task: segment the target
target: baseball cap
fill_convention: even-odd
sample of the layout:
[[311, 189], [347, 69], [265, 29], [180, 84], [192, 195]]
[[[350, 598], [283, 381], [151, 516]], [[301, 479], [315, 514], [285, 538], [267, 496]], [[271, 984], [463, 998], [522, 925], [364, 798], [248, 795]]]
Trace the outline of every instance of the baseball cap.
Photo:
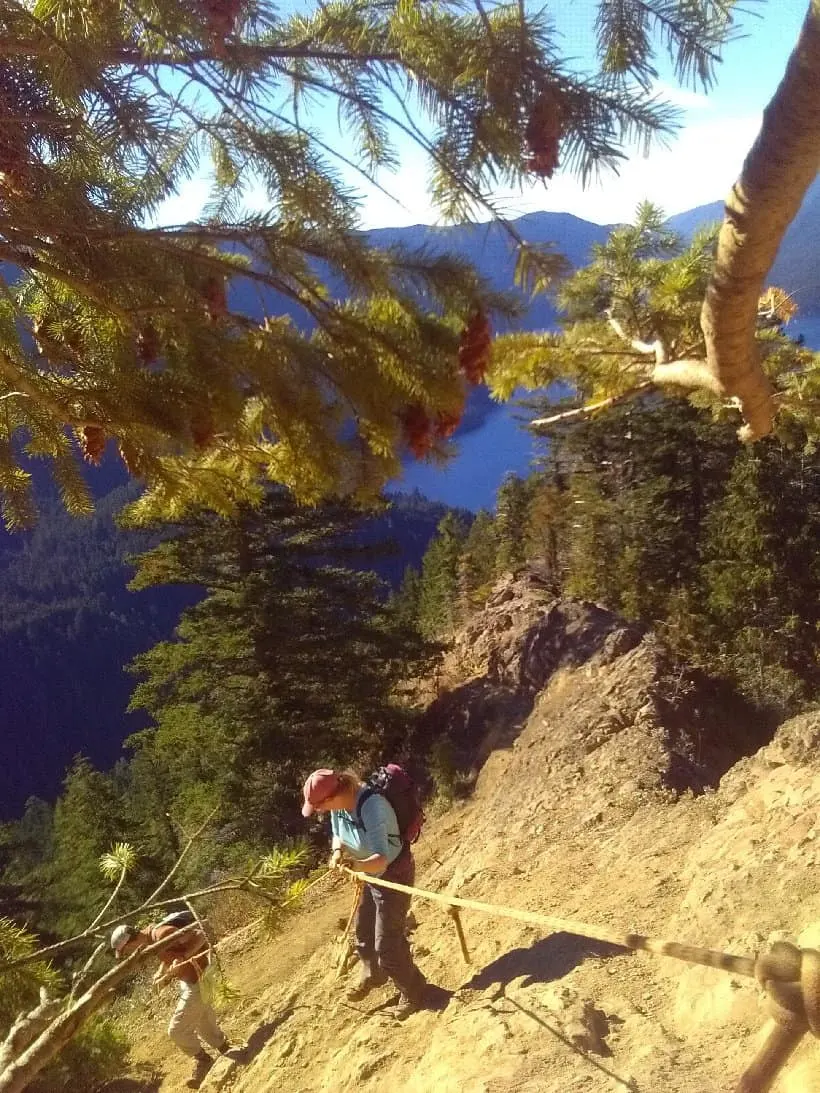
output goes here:
[[125, 944], [136, 936], [137, 932], [136, 928], [127, 924], [121, 924], [114, 929], [110, 938], [110, 945], [115, 954], [119, 955]]
[[323, 802], [336, 794], [340, 787], [340, 780], [338, 776], [333, 770], [325, 769], [315, 770], [307, 779], [303, 788], [304, 803], [302, 809], [302, 815], [308, 817], [312, 815], [317, 807], [321, 806]]

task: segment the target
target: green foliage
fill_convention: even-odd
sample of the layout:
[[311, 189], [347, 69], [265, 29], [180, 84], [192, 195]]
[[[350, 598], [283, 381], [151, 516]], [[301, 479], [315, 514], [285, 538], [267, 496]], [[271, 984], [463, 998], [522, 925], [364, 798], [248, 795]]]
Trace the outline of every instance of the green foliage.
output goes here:
[[436, 537], [431, 542], [422, 562], [421, 592], [419, 602], [419, 623], [422, 633], [430, 639], [451, 634], [460, 617], [459, 600], [459, 561], [467, 532], [464, 521], [456, 514], [448, 514], [441, 521]]
[[[599, 72], [582, 71], [559, 55], [557, 33], [546, 13], [518, 5], [346, 0], [289, 12], [263, 0], [249, 0], [236, 15], [212, 5], [79, 0], [29, 5], [1, 0], [0, 31], [4, 45], [0, 258], [20, 275], [0, 292], [0, 506], [9, 527], [33, 520], [29, 472], [20, 465], [17, 445], [50, 461], [67, 507], [88, 512], [90, 497], [76, 466], [77, 449], [96, 462], [111, 438], [131, 472], [149, 485], [134, 518], [180, 517], [192, 501], [229, 513], [262, 495], [267, 479], [285, 483], [303, 500], [315, 501], [331, 492], [368, 499], [397, 471], [403, 446], [402, 415], [410, 405], [452, 415], [464, 398], [458, 362], [459, 329], [477, 307], [508, 309], [462, 261], [421, 251], [376, 250], [358, 230], [359, 194], [348, 180], [359, 175], [376, 187], [398, 163], [398, 142], [413, 139], [431, 168], [431, 197], [446, 218], [493, 209], [487, 195], [498, 185], [517, 185], [531, 174], [530, 156], [541, 144], [583, 178], [624, 158], [624, 145], [661, 138], [675, 125], [676, 111], [650, 91], [658, 45], [670, 52], [680, 76], [709, 84], [715, 46], [729, 35], [731, 2], [633, 3], [598, 2]], [[164, 204], [194, 175], [205, 175], [212, 188], [204, 211], [184, 225], [157, 225]], [[521, 276], [542, 286], [556, 271], [554, 255], [524, 254]], [[561, 121], [551, 138], [532, 130], [545, 96], [556, 102]], [[325, 119], [338, 115], [339, 133]]]
[[53, 828], [53, 855], [48, 870], [48, 893], [54, 907], [54, 925], [60, 934], [69, 935], [85, 927], [94, 916], [93, 912], [104, 904], [110, 891], [110, 884], [100, 866], [101, 859], [111, 851], [112, 845], [123, 840], [125, 826], [122, 805], [111, 777], [94, 769], [86, 758], [78, 757], [67, 772], [62, 795], [55, 806]]
[[496, 501], [495, 531], [497, 544], [497, 569], [502, 572], [513, 570], [524, 562], [526, 557], [526, 549], [525, 544], [530, 491], [527, 483], [517, 475], [508, 475], [498, 490]]
[[144, 677], [134, 691], [133, 706], [149, 711], [156, 726], [131, 738], [135, 761], [142, 772], [161, 771], [165, 805], [183, 825], [192, 824], [215, 806], [239, 838], [258, 839], [301, 828], [297, 788], [310, 767], [369, 758], [398, 744], [410, 714], [395, 700], [396, 685], [428, 664], [434, 650], [385, 603], [383, 586], [372, 573], [352, 567], [366, 562], [370, 553], [353, 542], [359, 516], [343, 506], [300, 509], [285, 493], [275, 493], [257, 510], [246, 510], [232, 522], [202, 515], [183, 527], [179, 536], [139, 558], [135, 584], [190, 582], [206, 586], [207, 598], [183, 614], [175, 641], [161, 643], [135, 661], [134, 670]]
[[[509, 398], [518, 386], [538, 390], [559, 382], [570, 391], [563, 403], [590, 416], [600, 400], [634, 398], [653, 386], [676, 398], [688, 389], [692, 405], [710, 409], [716, 420], [737, 420], [737, 409], [701, 385], [706, 349], [700, 318], [705, 291], [714, 265], [718, 226], [698, 231], [688, 244], [666, 226], [662, 210], [645, 202], [638, 207], [634, 223], [613, 229], [605, 243], [593, 246], [592, 261], [561, 284], [556, 296], [561, 312], [562, 334], [512, 334], [496, 339], [488, 382], [496, 397]], [[770, 289], [760, 302], [757, 337], [764, 369], [778, 392], [777, 435], [791, 443], [816, 442], [820, 357], [785, 336], [784, 326], [795, 309], [781, 289]], [[548, 418], [555, 418], [555, 401], [538, 400]], [[667, 366], [678, 365], [671, 379]]]
[[[58, 975], [49, 964], [38, 960], [9, 969], [3, 973], [0, 994], [0, 1032], [5, 1034], [16, 1016], [23, 1010], [32, 1008], [37, 1003], [41, 987], [54, 988], [59, 982]], [[40, 948], [36, 935], [7, 918], [0, 916], [0, 963], [10, 962], [28, 957]]]
[[497, 574], [498, 568], [499, 543], [496, 523], [490, 514], [482, 510], [476, 516], [464, 541], [458, 562], [458, 594], [462, 612], [469, 612], [481, 606], [485, 601]]

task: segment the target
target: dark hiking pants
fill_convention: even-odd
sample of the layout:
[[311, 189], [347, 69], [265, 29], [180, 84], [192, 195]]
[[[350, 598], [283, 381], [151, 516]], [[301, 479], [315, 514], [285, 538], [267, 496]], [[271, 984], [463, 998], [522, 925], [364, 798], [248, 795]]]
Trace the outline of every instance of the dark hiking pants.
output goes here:
[[[377, 974], [379, 969], [389, 977], [404, 996], [414, 1001], [418, 1001], [425, 984], [424, 978], [413, 962], [405, 931], [406, 921], [411, 899], [409, 894], [388, 889], [383, 889], [365, 882], [356, 918], [355, 927], [358, 955], [369, 975]], [[387, 880], [412, 886], [415, 875], [414, 859], [409, 852], [403, 852], [382, 876]]]

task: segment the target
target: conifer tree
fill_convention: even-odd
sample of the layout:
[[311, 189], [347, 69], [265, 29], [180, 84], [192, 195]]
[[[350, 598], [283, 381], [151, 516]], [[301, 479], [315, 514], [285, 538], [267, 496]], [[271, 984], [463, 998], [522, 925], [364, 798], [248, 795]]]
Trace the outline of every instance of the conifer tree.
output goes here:
[[392, 606], [396, 620], [401, 624], [410, 627], [418, 627], [419, 619], [421, 588], [421, 573], [413, 566], [407, 566], [403, 575], [402, 582], [399, 589], [391, 598]]
[[458, 586], [461, 611], [466, 615], [482, 606], [486, 600], [497, 574], [498, 543], [496, 521], [484, 509], [477, 513], [465, 539], [458, 564]]
[[459, 584], [459, 564], [468, 529], [461, 517], [449, 512], [440, 522], [437, 534], [431, 542], [423, 559], [419, 611], [419, 622], [422, 633], [430, 639], [447, 637], [452, 633], [460, 617]]
[[[567, 410], [544, 405], [545, 416], [534, 417], [530, 427], [545, 433], [653, 393], [674, 398], [689, 395], [693, 404], [711, 410], [717, 418], [738, 424], [739, 400], [727, 399], [723, 383], [717, 381], [700, 354], [707, 355], [707, 339], [701, 327], [703, 299], [715, 276], [718, 248], [718, 226], [698, 231], [687, 246], [679, 234], [667, 228], [662, 210], [648, 203], [639, 205], [633, 224], [615, 228], [606, 242], [594, 245], [592, 261], [562, 284], [558, 292], [562, 333], [507, 335], [496, 340], [489, 382], [497, 397], [509, 397], [518, 386], [540, 389], [560, 381], [571, 389]], [[783, 327], [797, 310], [787, 292], [773, 286], [758, 298], [751, 338], [767, 392], [773, 383], [778, 391], [778, 436], [820, 435], [817, 414], [820, 368], [818, 355], [788, 340]]]
[[[0, 261], [4, 262], [0, 298], [0, 500], [6, 524], [17, 527], [33, 518], [29, 476], [19, 451], [49, 459], [70, 509], [87, 512], [90, 499], [73, 457], [78, 449], [93, 463], [113, 449], [149, 490], [134, 516], [178, 515], [192, 498], [224, 511], [261, 495], [260, 479], [280, 481], [311, 502], [332, 491], [368, 498], [395, 472], [405, 445], [418, 456], [444, 444], [462, 413], [465, 383], [480, 381], [489, 361], [489, 311], [502, 305], [461, 261], [424, 252], [376, 251], [358, 232], [358, 193], [348, 180], [358, 172], [378, 186], [397, 159], [397, 139], [416, 141], [431, 167], [431, 197], [447, 219], [489, 208], [492, 186], [552, 175], [561, 161], [582, 177], [619, 161], [624, 143], [667, 133], [675, 112], [651, 92], [655, 51], [667, 47], [680, 77], [710, 83], [719, 46], [732, 31], [732, 0], [648, 0], [641, 4], [597, 3], [599, 69], [590, 76], [562, 58], [548, 14], [513, 5], [344, 0], [289, 14], [264, 0], [170, 3], [0, 0]], [[210, 199], [185, 225], [159, 222], [163, 202], [198, 171], [211, 181]], [[551, 251], [521, 249], [521, 281], [545, 283], [560, 265]], [[321, 121], [336, 107], [349, 135], [336, 138]], [[254, 188], [262, 193], [260, 213], [246, 199]]]
[[506, 572], [514, 569], [526, 560], [526, 540], [530, 494], [529, 484], [519, 476], [512, 474], [506, 476], [497, 493], [495, 526], [497, 546], [497, 556], [496, 567], [499, 572]]
[[252, 841], [302, 827], [295, 790], [311, 766], [368, 761], [399, 746], [409, 715], [396, 698], [396, 685], [424, 669], [434, 651], [393, 609], [378, 578], [365, 568], [372, 553], [353, 542], [360, 515], [341, 505], [301, 509], [285, 491], [275, 491], [258, 510], [245, 509], [232, 520], [203, 515], [189, 521], [178, 536], [139, 558], [135, 586], [179, 582], [204, 585], [208, 596], [183, 614], [174, 641], [162, 642], [135, 660], [134, 669], [144, 677], [135, 689], [132, 706], [148, 710], [156, 726], [130, 739], [137, 761], [160, 770], [178, 822], [187, 827], [215, 808], [240, 840]]

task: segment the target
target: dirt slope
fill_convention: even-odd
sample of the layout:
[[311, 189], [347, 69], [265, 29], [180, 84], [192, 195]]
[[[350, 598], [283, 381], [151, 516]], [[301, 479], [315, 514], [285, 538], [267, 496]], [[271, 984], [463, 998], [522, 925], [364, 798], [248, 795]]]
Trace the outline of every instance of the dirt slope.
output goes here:
[[[510, 582], [484, 616], [484, 648], [473, 630], [473, 677], [438, 700], [479, 756], [487, 731], [496, 743], [480, 769], [473, 798], [426, 827], [417, 878], [421, 887], [751, 955], [776, 937], [794, 938], [819, 921], [820, 714], [805, 716], [781, 726], [771, 744], [731, 765], [741, 742], [759, 731], [720, 703], [714, 688], [674, 667], [658, 645], [592, 605], [557, 605], [518, 582]], [[730, 1090], [753, 1051], [766, 1016], [754, 982], [652, 956], [625, 952], [568, 934], [550, 934], [510, 920], [463, 912], [472, 965], [464, 965], [452, 923], [441, 907], [415, 900], [414, 953], [433, 984], [431, 1007], [400, 1026], [382, 1012], [389, 990], [356, 1008], [343, 1004], [333, 965], [336, 926], [347, 910], [348, 893], [337, 888], [294, 918], [285, 934], [227, 956], [228, 973], [243, 994], [225, 1018], [229, 1031], [252, 1041], [246, 1065], [219, 1064], [205, 1088], [244, 1093], [373, 1093], [385, 1089], [422, 1093], [594, 1093], [612, 1090], [677, 1093]], [[121, 1090], [177, 1090], [182, 1072], [146, 1013], [140, 1055], [166, 1067], [166, 1080], [123, 1085]], [[820, 1093], [820, 1051], [806, 1043], [778, 1089], [792, 1093]], [[489, 696], [493, 717], [481, 719], [480, 693]], [[506, 702], [512, 723], [498, 725]], [[820, 941], [810, 930], [802, 941]]]

